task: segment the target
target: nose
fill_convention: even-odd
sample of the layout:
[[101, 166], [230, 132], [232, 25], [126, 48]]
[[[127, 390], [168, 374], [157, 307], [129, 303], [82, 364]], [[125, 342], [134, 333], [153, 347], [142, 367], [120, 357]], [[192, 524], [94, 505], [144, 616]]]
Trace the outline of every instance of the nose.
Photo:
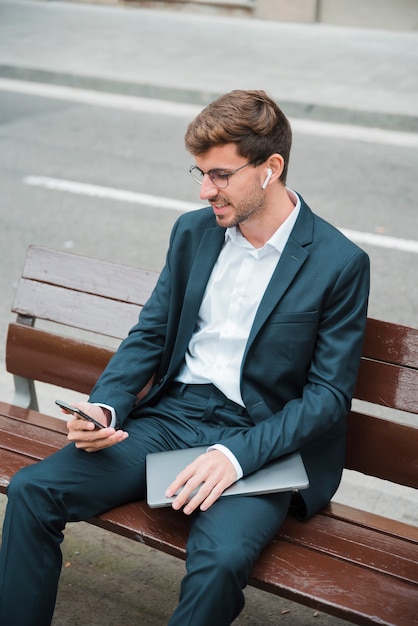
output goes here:
[[212, 181], [209, 175], [205, 173], [201, 186], [200, 197], [202, 200], [206, 200], [210, 198], [216, 197], [218, 193], [218, 188]]

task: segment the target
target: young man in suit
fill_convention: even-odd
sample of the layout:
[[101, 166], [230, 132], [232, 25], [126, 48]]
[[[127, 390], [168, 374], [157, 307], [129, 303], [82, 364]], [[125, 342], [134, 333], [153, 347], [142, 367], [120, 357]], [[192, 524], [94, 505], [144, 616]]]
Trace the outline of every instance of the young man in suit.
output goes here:
[[[344, 460], [346, 420], [357, 374], [365, 326], [369, 284], [369, 262], [366, 254], [313, 212], [299, 195], [285, 185], [292, 136], [288, 121], [279, 108], [263, 91], [232, 91], [206, 107], [188, 127], [185, 145], [196, 161], [189, 171], [201, 186], [200, 198], [211, 206], [180, 217], [173, 228], [166, 263], [156, 287], [133, 328], [94, 387], [88, 402], [77, 405], [107, 426], [101, 430], [78, 418], [69, 421], [68, 446], [42, 462], [18, 472], [10, 484], [0, 563], [0, 622], [12, 626], [47, 626], [52, 618], [61, 563], [60, 543], [66, 522], [85, 519], [122, 503], [145, 497], [145, 457], [149, 452], [203, 445], [208, 449], [167, 486], [168, 496], [183, 487], [172, 507], [190, 518], [186, 573], [182, 583], [179, 603], [170, 621], [170, 626], [228, 626], [244, 607], [243, 591], [257, 555], [276, 533], [290, 509], [301, 518], [308, 518], [329, 501], [339, 484]], [[296, 449], [301, 451], [311, 485], [300, 494], [282, 493], [263, 496], [219, 498], [222, 492], [239, 478]], [[153, 376], [153, 387], [139, 403], [137, 394]], [[189, 500], [190, 493], [201, 484], [197, 493]]]

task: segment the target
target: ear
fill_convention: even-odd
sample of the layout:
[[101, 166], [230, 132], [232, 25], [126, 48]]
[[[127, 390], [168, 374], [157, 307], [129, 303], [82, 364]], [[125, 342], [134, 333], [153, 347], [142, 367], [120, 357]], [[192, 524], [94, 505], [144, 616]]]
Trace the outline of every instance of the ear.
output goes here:
[[283, 156], [278, 153], [275, 153], [269, 157], [266, 164], [268, 168], [272, 169], [273, 173], [271, 179], [274, 180], [278, 180], [280, 177], [284, 169], [285, 163]]
[[283, 171], [284, 167], [284, 159], [279, 153], [275, 153], [271, 155], [261, 167], [261, 185], [262, 189], [266, 189], [270, 182], [271, 181], [277, 181], [280, 177]]

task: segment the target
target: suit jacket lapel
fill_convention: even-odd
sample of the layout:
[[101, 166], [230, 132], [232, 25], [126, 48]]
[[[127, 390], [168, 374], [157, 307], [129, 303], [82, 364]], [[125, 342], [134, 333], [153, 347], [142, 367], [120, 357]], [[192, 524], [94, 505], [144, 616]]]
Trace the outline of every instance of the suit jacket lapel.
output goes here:
[[260, 303], [249, 337], [244, 354], [243, 363], [250, 347], [255, 338], [267, 320], [272, 311], [284, 295], [305, 262], [309, 254], [305, 247], [312, 242], [313, 232], [313, 217], [311, 212], [302, 199], [300, 213], [263, 297]]
[[182, 313], [180, 317], [177, 334], [172, 356], [171, 363], [175, 368], [182, 359], [195, 326], [200, 307], [208, 281], [225, 239], [225, 229], [216, 226], [205, 231], [198, 248], [191, 268], [183, 302]]

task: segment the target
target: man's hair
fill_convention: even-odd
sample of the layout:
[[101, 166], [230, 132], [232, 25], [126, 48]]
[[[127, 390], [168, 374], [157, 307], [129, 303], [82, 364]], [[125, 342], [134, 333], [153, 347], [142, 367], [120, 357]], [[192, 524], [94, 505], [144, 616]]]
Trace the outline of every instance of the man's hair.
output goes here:
[[287, 118], [278, 106], [263, 90], [235, 90], [220, 97], [205, 107], [189, 125], [186, 132], [185, 141], [186, 149], [194, 156], [202, 155], [213, 147], [231, 143], [235, 144], [239, 154], [256, 165], [263, 163], [271, 154], [278, 153], [284, 158], [284, 168], [280, 178], [281, 182], [285, 185], [292, 139], [291, 127]]

